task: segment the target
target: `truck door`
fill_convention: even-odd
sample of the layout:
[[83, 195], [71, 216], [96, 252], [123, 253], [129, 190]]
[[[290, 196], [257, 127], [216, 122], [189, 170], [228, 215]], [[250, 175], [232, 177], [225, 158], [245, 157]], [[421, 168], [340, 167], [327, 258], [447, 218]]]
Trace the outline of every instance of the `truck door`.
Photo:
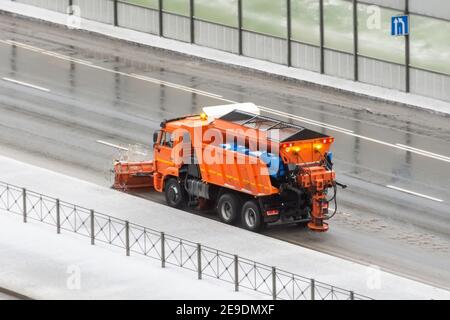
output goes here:
[[174, 145], [174, 143], [171, 132], [166, 131], [161, 131], [161, 138], [159, 144], [155, 144], [155, 157], [156, 167], [158, 172], [164, 175], [168, 167], [174, 167], [175, 165], [172, 153]]

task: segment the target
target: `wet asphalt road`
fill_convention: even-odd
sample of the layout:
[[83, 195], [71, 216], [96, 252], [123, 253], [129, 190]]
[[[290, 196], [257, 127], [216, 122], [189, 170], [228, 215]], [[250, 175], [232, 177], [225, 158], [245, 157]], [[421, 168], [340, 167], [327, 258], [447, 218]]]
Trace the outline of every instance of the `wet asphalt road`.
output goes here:
[[[166, 86], [152, 80], [144, 80], [126, 75], [137, 74], [216, 94], [233, 101], [250, 102], [346, 129], [342, 132], [300, 122], [303, 126], [335, 136], [334, 152], [338, 179], [350, 187], [339, 193], [339, 213], [330, 223], [330, 232], [318, 234], [293, 226], [275, 226], [265, 231], [266, 235], [371, 265], [444, 287], [450, 287], [450, 162], [430, 154], [426, 156], [392, 147], [399, 144], [450, 157], [450, 118], [393, 104], [371, 100], [303, 84], [269, 78], [263, 75], [240, 71], [162, 51], [139, 47], [85, 33], [0, 15], [0, 40], [17, 42], [0, 42], [0, 153], [27, 162], [107, 186], [111, 183], [108, 171], [118, 152], [95, 141], [102, 140], [121, 145], [135, 144], [150, 145], [153, 130], [157, 129], [162, 119], [197, 112], [204, 106], [227, 104], [216, 97], [190, 92], [184, 88]], [[385, 185], [391, 185], [443, 200], [439, 202], [389, 189]], [[152, 193], [144, 195], [154, 201], [163, 202], [161, 195]], [[10, 79], [40, 87], [32, 88], [3, 78]]]

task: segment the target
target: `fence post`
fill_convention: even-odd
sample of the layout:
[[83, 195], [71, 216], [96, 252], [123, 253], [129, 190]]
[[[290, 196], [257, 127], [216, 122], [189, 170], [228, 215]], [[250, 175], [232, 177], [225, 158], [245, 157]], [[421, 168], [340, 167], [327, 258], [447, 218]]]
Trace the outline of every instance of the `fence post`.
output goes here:
[[323, 0], [319, 0], [319, 10], [320, 30], [320, 72], [322, 75], [325, 71], [324, 52], [324, 5]]
[[90, 225], [91, 241], [91, 245], [94, 245], [95, 243], [95, 233], [94, 222], [95, 224], [94, 217], [94, 210], [91, 209], [90, 212]]
[[286, 0], [287, 14], [287, 63], [288, 67], [291, 67], [292, 63], [292, 45], [291, 41], [292, 35], [292, 21], [291, 4], [291, 0]]
[[[405, 92], [409, 93], [410, 91], [410, 39], [409, 32], [405, 37]], [[405, 0], [405, 15], [409, 15], [409, 0]], [[411, 29], [411, 22], [409, 21], [410, 26], [408, 27]], [[410, 33], [412, 31], [410, 30], [409, 30]]]
[[243, 20], [242, 13], [242, 0], [238, 0], [238, 51], [239, 55], [242, 55], [243, 53], [243, 48], [242, 31], [242, 18]]
[[358, 11], [358, 2], [357, 0], [353, 0], [353, 44], [354, 48], [353, 52], [354, 64], [354, 81], [358, 81], [359, 75], [358, 76], [359, 71], [358, 60]]
[[159, 16], [159, 36], [162, 37], [163, 37], [163, 0], [159, 0], [158, 2]]
[[114, 14], [114, 26], [118, 26], [118, 0], [114, 0], [113, 2]]
[[129, 229], [129, 221], [125, 221], [125, 240], [126, 252], [126, 256], [130, 256], [130, 246]]
[[190, 0], [190, 8], [189, 6], [190, 14], [190, 42], [192, 45], [195, 41], [195, 34], [194, 11], [194, 0]]
[[197, 263], [198, 275], [198, 279], [201, 280], [202, 278], [202, 267], [201, 250], [201, 245], [199, 242], [197, 245]]
[[22, 196], [23, 212], [23, 222], [26, 223], [27, 223], [27, 211], [26, 194], [26, 189], [24, 188], [22, 188]]
[[236, 292], [239, 291], [239, 270], [238, 263], [239, 265], [238, 256], [236, 255], [234, 255], [234, 280], [235, 290]]
[[350, 300], [354, 300], [354, 291], [350, 291]]
[[276, 280], [276, 267], [272, 267], [272, 299], [275, 300], [277, 299], [277, 295]]
[[70, 9], [69, 14], [69, 15], [73, 15], [73, 0], [69, 0], [68, 5]]
[[164, 232], [161, 232], [161, 240], [160, 238], [161, 244], [161, 267], [164, 268], [165, 268], [165, 236]]
[[56, 220], [57, 234], [59, 234], [61, 233], [61, 229], [60, 214], [60, 200], [58, 199], [56, 199]]
[[311, 279], [311, 285], [310, 283], [311, 291], [311, 300], [315, 300], [315, 280], [313, 279]]

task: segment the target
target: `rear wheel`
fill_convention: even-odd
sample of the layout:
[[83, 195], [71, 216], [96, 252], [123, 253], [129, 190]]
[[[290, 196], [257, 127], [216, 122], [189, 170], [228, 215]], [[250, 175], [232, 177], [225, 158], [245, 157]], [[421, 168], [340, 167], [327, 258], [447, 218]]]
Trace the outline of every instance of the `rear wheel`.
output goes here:
[[173, 178], [170, 178], [165, 184], [165, 196], [167, 204], [171, 207], [177, 208], [181, 208], [185, 206], [186, 202], [185, 192], [184, 192], [177, 179]]
[[229, 224], [234, 224], [238, 219], [241, 202], [238, 196], [234, 194], [230, 193], [226, 193], [219, 197], [217, 208], [219, 216], [222, 222]]
[[241, 215], [241, 219], [243, 227], [248, 230], [256, 232], [262, 229], [263, 223], [264, 225], [262, 216], [261, 211], [258, 205], [254, 200], [250, 200], [245, 203], [242, 209]]

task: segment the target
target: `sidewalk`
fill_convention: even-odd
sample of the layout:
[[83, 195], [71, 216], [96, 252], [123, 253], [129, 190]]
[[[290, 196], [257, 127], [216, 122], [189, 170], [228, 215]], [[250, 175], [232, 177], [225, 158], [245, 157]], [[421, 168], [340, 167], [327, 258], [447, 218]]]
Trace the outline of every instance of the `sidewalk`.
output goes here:
[[[73, 203], [138, 224], [195, 242], [215, 248], [310, 278], [327, 283], [377, 299], [450, 299], [450, 292], [440, 289], [356, 263], [224, 224], [216, 221], [191, 214], [107, 188], [102, 187], [80, 180], [4, 157], [0, 157], [0, 166], [7, 169], [0, 174], [0, 180]], [[10, 228], [12, 223], [2, 218], [0, 226], [0, 252], [2, 264], [0, 286], [32, 296], [29, 291], [23, 292], [18, 289], [28, 288], [27, 282], [33, 283], [35, 277], [50, 281], [54, 275], [54, 281], [61, 281], [66, 276], [61, 268], [67, 264], [66, 258], [76, 264], [76, 256], [99, 273], [99, 266], [94, 263], [95, 259], [111, 259], [103, 279], [107, 282], [115, 279], [109, 290], [105, 284], [98, 294], [112, 294], [110, 290], [118, 290], [121, 277], [117, 271], [129, 267], [138, 268], [130, 276], [138, 283], [142, 268], [151, 268], [151, 261], [144, 265], [133, 265], [138, 257], [125, 258], [122, 250], [117, 253], [108, 251], [103, 253], [88, 244], [89, 239], [70, 239], [71, 235], [64, 233], [56, 238], [55, 230], [39, 230], [39, 235], [34, 238], [13, 235], [24, 230], [37, 228], [34, 224], [23, 225], [18, 222], [20, 228]], [[33, 264], [54, 264], [44, 256], [50, 249], [57, 261], [55, 269], [42, 268], [31, 273]], [[16, 280], [24, 276], [23, 281], [10, 283], [10, 287], [1, 282], [9, 279], [12, 274]], [[193, 289], [205, 285], [196, 281], [187, 286]], [[164, 279], [162, 274], [142, 281], [151, 287], [150, 282], [160, 276]], [[9, 270], [5, 270], [2, 263], [10, 258]], [[175, 277], [175, 273], [182, 274], [183, 270], [175, 270], [166, 277]], [[379, 285], [371, 286], [374, 274]], [[226, 291], [217, 293], [217, 296], [228, 295]], [[131, 289], [125, 293], [136, 296]], [[45, 294], [56, 294], [49, 289]], [[16, 242], [20, 249], [13, 249]], [[95, 287], [99, 285], [93, 276]], [[189, 272], [190, 279], [196, 275]], [[66, 248], [71, 248], [70, 256]], [[23, 276], [17, 274], [21, 269]], [[22, 266], [17, 269], [14, 265]]]
[[[404, 93], [399, 91], [338, 78], [300, 69], [285, 66], [229, 53], [214, 49], [199, 46], [127, 29], [85, 19], [81, 19], [81, 29], [110, 37], [179, 53], [224, 64], [256, 71], [326, 87], [330, 87], [336, 89], [370, 97], [374, 99], [386, 100], [445, 114], [450, 114], [450, 103], [418, 95]], [[67, 15], [10, 1], [0, 1], [0, 11], [9, 12], [36, 19], [66, 26]]]
[[[33, 299], [148, 299], [157, 300], [162, 299], [205, 300], [266, 299], [271, 298], [249, 290], [234, 292], [234, 285], [210, 278], [196, 280], [196, 273], [169, 265], [164, 270], [160, 266], [160, 262], [146, 257], [134, 255], [130, 257], [125, 256], [123, 250], [102, 244], [90, 245], [89, 239], [70, 233], [57, 235], [52, 227], [36, 222], [24, 224], [17, 215], [0, 211], [0, 287], [8, 288]], [[0, 299], [13, 299], [13, 297], [0, 293]]]

